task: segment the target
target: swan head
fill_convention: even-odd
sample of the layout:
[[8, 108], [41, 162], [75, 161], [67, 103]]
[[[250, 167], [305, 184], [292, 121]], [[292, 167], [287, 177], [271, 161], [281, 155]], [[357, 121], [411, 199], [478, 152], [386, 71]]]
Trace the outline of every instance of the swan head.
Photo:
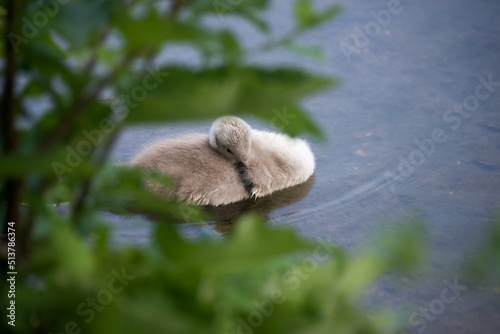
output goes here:
[[244, 162], [242, 163], [247, 163], [249, 159], [251, 146], [251, 127], [240, 118], [231, 116], [222, 117], [214, 121], [210, 130], [209, 139], [210, 146], [229, 160], [235, 163]]

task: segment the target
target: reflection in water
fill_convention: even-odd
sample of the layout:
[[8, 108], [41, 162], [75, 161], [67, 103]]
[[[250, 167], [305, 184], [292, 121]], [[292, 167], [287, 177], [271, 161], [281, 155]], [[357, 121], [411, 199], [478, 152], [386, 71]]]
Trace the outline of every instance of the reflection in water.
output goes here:
[[266, 217], [270, 212], [287, 206], [297, 202], [306, 196], [313, 187], [315, 179], [314, 173], [307, 181], [301, 184], [278, 191], [264, 197], [253, 200], [249, 199], [223, 206], [204, 206], [210, 217], [214, 222], [215, 226], [215, 230], [223, 234], [229, 233], [232, 229], [235, 221], [242, 215], [249, 212], [254, 212]]
[[[256, 213], [267, 218], [268, 214], [275, 210], [286, 207], [299, 201], [307, 195], [313, 187], [315, 180], [315, 173], [308, 180], [301, 184], [278, 191], [266, 196], [255, 199], [248, 199], [222, 206], [200, 206], [206, 215], [204, 220], [208, 222], [208, 225], [213, 226], [215, 230], [223, 235], [230, 233], [236, 220], [243, 215], [251, 212]], [[149, 221], [160, 223], [165, 222], [177, 224], [191, 223], [195, 221], [200, 221], [198, 210], [194, 209], [198, 207], [189, 205], [183, 206], [182, 203], [179, 207], [180, 211], [173, 216], [167, 217], [160, 216], [142, 212], [136, 213], [144, 217]]]

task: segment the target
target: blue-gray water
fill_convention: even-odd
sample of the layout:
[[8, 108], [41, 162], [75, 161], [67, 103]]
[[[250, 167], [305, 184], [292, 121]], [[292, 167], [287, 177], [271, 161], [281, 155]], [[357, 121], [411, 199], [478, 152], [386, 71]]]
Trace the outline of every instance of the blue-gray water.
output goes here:
[[[396, 307], [414, 303], [405, 313], [409, 318], [414, 313], [413, 322], [406, 322], [406, 330], [412, 333], [500, 333], [500, 284], [485, 291], [476, 286], [467, 286], [458, 299], [448, 304], [436, 302], [446, 285], [443, 281], [463, 283], [457, 266], [476, 248], [485, 234], [500, 206], [500, 1], [403, 1], [378, 23], [372, 12], [388, 11], [388, 1], [336, 1], [346, 10], [338, 19], [300, 38], [304, 44], [325, 49], [325, 61], [305, 60], [282, 50], [255, 57], [250, 61], [269, 64], [293, 64], [341, 78], [341, 86], [303, 102], [328, 137], [327, 143], [311, 143], [317, 162], [315, 179], [309, 194], [300, 201], [269, 213], [270, 224], [288, 226], [308, 238], [324, 237], [352, 252], [357, 252], [374, 233], [390, 233], [402, 222], [416, 216], [424, 218], [430, 231], [430, 275], [416, 284], [396, 278], [385, 278], [371, 290], [372, 302], [379, 307]], [[149, 142], [159, 138], [194, 131], [208, 131], [209, 121], [197, 123], [169, 124], [162, 127], [139, 127], [126, 129], [112, 154], [115, 160], [127, 161]], [[125, 220], [109, 215], [110, 221], [117, 225], [116, 242], [148, 245], [152, 224], [142, 219]], [[292, 11], [287, 0], [276, 1], [268, 17], [277, 35], [284, 33], [292, 26]], [[210, 224], [184, 224], [179, 228], [189, 237], [218, 233], [225, 226]], [[262, 39], [253, 31], [228, 19], [222, 24], [234, 24], [249, 47], [258, 44]], [[165, 56], [172, 60], [197, 62], [195, 54], [181, 58], [182, 51]], [[366, 38], [355, 39], [359, 30], [365, 31]], [[315, 1], [319, 7], [334, 1]], [[270, 113], [275, 108], [281, 110], [284, 106], [269, 105]], [[251, 119], [251, 125], [264, 126]]]

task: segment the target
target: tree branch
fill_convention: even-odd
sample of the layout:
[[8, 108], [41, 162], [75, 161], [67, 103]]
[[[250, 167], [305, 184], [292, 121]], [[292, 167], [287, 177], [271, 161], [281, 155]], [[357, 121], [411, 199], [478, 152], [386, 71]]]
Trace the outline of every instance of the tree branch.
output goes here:
[[[2, 107], [1, 118], [2, 140], [2, 149], [4, 155], [13, 155], [17, 152], [18, 146], [18, 135], [15, 128], [16, 112], [16, 100], [14, 88], [17, 69], [15, 51], [11, 45], [8, 38], [8, 34], [15, 31], [15, 0], [9, 0], [6, 5], [7, 13], [3, 39], [5, 52], [5, 75], [4, 84], [2, 92]], [[22, 234], [25, 230], [20, 221], [19, 206], [22, 196], [23, 180], [20, 178], [10, 177], [5, 180], [3, 191], [3, 206], [5, 203], [5, 213], [2, 231], [2, 241], [6, 241], [8, 227], [7, 223], [10, 222], [20, 223], [17, 227]], [[18, 243], [22, 245], [28, 241], [20, 239]], [[20, 258], [24, 255], [20, 253]]]
[[134, 57], [133, 55], [128, 55], [120, 65], [118, 66], [110, 73], [88, 94], [75, 101], [75, 102], [71, 110], [65, 114], [58, 127], [43, 141], [40, 147], [41, 151], [46, 151], [50, 149], [64, 138], [70, 131], [80, 116], [85, 110], [99, 95], [104, 87], [115, 78], [124, 67], [127, 66]]
[[15, 55], [15, 51], [9, 44], [8, 33], [14, 31], [14, 0], [12, 0], [7, 2], [7, 11], [4, 41], [6, 57], [5, 72], [5, 78], [2, 97], [2, 108], [3, 112], [1, 114], [2, 120], [3, 150], [5, 154], [10, 153], [17, 148], [17, 137], [14, 125], [15, 119], [14, 89], [16, 70]]
[[[72, 210], [72, 220], [73, 224], [78, 225], [81, 216], [84, 210], [86, 200], [90, 192], [91, 186], [91, 179], [86, 179], [82, 183], [80, 191]], [[117, 126], [110, 135], [108, 140], [102, 148], [102, 150], [95, 155], [95, 162], [98, 166], [102, 166], [106, 160], [109, 155], [114, 144], [116, 140], [117, 135], [119, 131]]]

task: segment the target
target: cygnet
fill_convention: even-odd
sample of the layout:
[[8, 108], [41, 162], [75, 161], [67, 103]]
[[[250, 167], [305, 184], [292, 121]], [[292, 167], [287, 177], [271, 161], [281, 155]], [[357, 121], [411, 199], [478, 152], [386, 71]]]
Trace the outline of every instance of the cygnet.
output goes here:
[[170, 186], [151, 181], [146, 182], [146, 187], [157, 195], [180, 200], [191, 204], [220, 206], [250, 198], [262, 197], [279, 190], [305, 182], [314, 173], [315, 165], [314, 155], [304, 140], [277, 133], [253, 129], [239, 117], [229, 116], [216, 119], [211, 127], [209, 134], [192, 134], [173, 139], [163, 139], [147, 147], [132, 160], [131, 165], [139, 167], [146, 171], [169, 175], [175, 183]]

